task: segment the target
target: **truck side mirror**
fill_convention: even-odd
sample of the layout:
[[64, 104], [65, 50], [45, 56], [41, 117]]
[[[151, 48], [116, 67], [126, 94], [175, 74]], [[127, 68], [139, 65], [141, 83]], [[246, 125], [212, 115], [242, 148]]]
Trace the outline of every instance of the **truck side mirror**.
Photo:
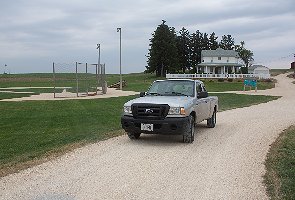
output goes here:
[[140, 92], [140, 97], [143, 97], [147, 94], [145, 92]]
[[198, 98], [204, 98], [208, 97], [208, 92], [204, 91], [203, 92], [199, 92], [197, 95]]

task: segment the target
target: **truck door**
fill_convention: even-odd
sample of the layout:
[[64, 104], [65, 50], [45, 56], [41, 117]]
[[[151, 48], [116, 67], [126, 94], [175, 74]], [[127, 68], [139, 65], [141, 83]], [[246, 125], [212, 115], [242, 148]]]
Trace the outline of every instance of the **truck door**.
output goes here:
[[[210, 103], [210, 98], [208, 97], [204, 98], [203, 97], [204, 105], [204, 112], [203, 110], [204, 114], [204, 118], [202, 119], [208, 119], [210, 116], [209, 117], [210, 113], [211, 106]], [[207, 91], [204, 85], [202, 84], [201, 83], [202, 90], [203, 92], [207, 92]]]
[[[195, 110], [197, 118], [196, 116], [196, 122], [198, 123], [204, 120], [206, 116], [205, 116], [206, 103], [204, 99], [205, 98], [199, 98], [199, 96], [196, 100]], [[202, 92], [202, 85], [200, 83], [196, 83], [196, 95], [198, 96], [199, 93]]]

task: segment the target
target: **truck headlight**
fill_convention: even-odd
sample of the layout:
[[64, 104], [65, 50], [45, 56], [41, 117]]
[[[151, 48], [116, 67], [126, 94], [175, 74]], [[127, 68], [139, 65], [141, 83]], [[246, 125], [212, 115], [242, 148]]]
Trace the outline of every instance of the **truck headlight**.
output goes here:
[[124, 113], [128, 114], [132, 114], [131, 106], [124, 106], [123, 110], [124, 112]]
[[185, 115], [185, 109], [182, 107], [170, 107], [168, 114], [171, 115]]

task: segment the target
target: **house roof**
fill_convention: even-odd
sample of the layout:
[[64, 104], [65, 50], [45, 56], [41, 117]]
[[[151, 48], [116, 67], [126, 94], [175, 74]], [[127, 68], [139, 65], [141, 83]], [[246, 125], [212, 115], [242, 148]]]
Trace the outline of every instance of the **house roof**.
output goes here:
[[229, 57], [238, 57], [238, 53], [236, 51], [232, 50], [225, 50], [221, 48], [217, 48], [216, 50], [202, 50], [201, 55], [202, 57], [206, 56], [204, 57], [222, 57], [220, 56]]
[[248, 66], [248, 70], [253, 70], [259, 67], [260, 67], [268, 69], [270, 69], [262, 65], [253, 65], [249, 67]]

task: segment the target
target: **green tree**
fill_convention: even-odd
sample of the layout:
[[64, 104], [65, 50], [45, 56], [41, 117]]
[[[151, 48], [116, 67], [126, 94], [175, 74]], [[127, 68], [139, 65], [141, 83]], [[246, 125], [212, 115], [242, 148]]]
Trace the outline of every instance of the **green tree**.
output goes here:
[[175, 32], [175, 28], [167, 26], [165, 23], [167, 21], [163, 20], [162, 19], [162, 24], [159, 25], [152, 35], [152, 37], [150, 40], [150, 47], [149, 52], [147, 56], [148, 60], [147, 62], [148, 66], [146, 71], [149, 72], [156, 72], [156, 75], [159, 76], [165, 77], [167, 71], [169, 73], [174, 73], [178, 70], [179, 66], [178, 58], [177, 45], [177, 36]]
[[201, 56], [202, 46], [203, 34], [198, 30], [197, 29], [196, 33], [191, 34], [190, 39], [190, 59], [191, 67], [193, 67], [193, 69], [196, 69], [197, 65], [201, 62]]
[[245, 43], [246, 42], [242, 41], [241, 40], [240, 45], [235, 45], [235, 50], [238, 52], [239, 56], [239, 57], [243, 62], [246, 68], [247, 70], [250, 65], [251, 67], [251, 64], [254, 60], [253, 56], [253, 52], [250, 50], [245, 48]]
[[223, 35], [221, 40], [219, 44], [219, 47], [224, 49], [227, 50], [233, 50], [235, 48], [235, 44], [234, 39], [231, 35]]
[[202, 50], [206, 50], [210, 49], [210, 41], [208, 37], [208, 34], [206, 33], [204, 33], [202, 39]]
[[213, 32], [212, 32], [209, 37], [209, 49], [211, 50], [215, 50], [219, 47], [218, 44], [218, 40], [217, 42], [218, 37], [214, 35], [216, 34]]
[[187, 30], [183, 27], [179, 32], [180, 35], [177, 38], [177, 45], [179, 61], [180, 68], [185, 74], [185, 71], [190, 69], [190, 35], [188, 30]]

